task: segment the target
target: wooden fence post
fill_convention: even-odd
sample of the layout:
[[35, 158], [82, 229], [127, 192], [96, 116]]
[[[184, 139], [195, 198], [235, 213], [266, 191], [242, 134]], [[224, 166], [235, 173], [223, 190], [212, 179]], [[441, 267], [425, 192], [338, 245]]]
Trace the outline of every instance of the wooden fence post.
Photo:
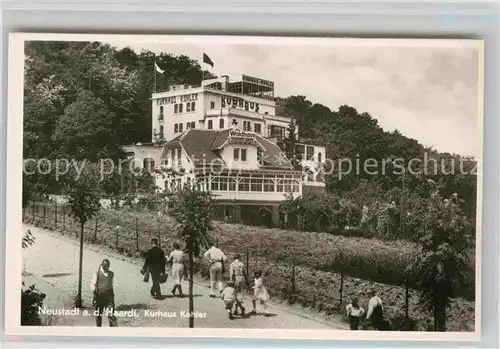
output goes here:
[[116, 230], [116, 239], [115, 244], [118, 249], [119, 241], [119, 231], [120, 227], [121, 226], [117, 225]]
[[409, 284], [408, 280], [405, 280], [405, 318], [408, 322], [409, 318]]
[[32, 209], [32, 223], [36, 222], [35, 221], [36, 215], [36, 193], [35, 196], [33, 200]]
[[339, 300], [340, 308], [342, 308], [343, 300], [343, 295], [344, 277], [344, 270], [342, 270], [340, 274], [340, 288], [339, 290], [340, 298]]
[[67, 204], [63, 204], [63, 232], [67, 231], [66, 230], [66, 218], [65, 220], [66, 214], [66, 207], [65, 205]]
[[136, 217], [136, 245], [136, 251], [139, 251], [139, 235], [138, 222], [138, 218]]
[[296, 275], [295, 266], [295, 262], [293, 262], [292, 268], [291, 285], [291, 293], [294, 294], [296, 293]]
[[161, 231], [159, 222], [157, 220], [157, 233], [158, 245], [161, 249]]
[[54, 224], [54, 230], [58, 229], [57, 228], [57, 217], [58, 213], [57, 209], [58, 205], [57, 206], [57, 201], [55, 201], [55, 207], [54, 205], [55, 209]]
[[246, 255], [246, 273], [247, 279], [250, 279], [249, 270], [249, 259], [250, 253], [249, 255], [249, 251], [247, 248]]
[[95, 229], [94, 231], [93, 242], [96, 242], [97, 241], [98, 225], [98, 220], [99, 216], [97, 214], [96, 216]]

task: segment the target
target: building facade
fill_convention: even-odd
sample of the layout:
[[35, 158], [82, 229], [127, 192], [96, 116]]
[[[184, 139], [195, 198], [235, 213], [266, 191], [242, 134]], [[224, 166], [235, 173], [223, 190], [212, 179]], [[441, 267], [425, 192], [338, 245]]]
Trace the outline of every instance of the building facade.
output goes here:
[[[163, 190], [174, 190], [178, 186], [194, 180], [203, 188], [212, 192], [218, 201], [222, 210], [221, 215], [237, 221], [245, 220], [244, 207], [258, 208], [258, 212], [250, 215], [265, 215], [269, 211], [271, 221], [276, 222], [276, 208], [287, 196], [300, 197], [306, 189], [323, 190], [325, 185], [322, 174], [322, 169], [326, 156], [324, 147], [297, 143], [295, 153], [300, 155], [301, 168], [293, 167], [283, 150], [285, 140], [289, 132], [291, 121], [289, 117], [276, 115], [276, 105], [274, 97], [274, 82], [244, 75], [235, 78], [225, 76], [203, 81], [201, 86], [171, 86], [168, 91], [153, 93], [151, 100], [152, 106], [152, 131], [151, 144], [141, 148], [150, 147], [150, 161], [166, 169], [170, 169], [183, 174], [174, 179], [157, 176], [157, 186]], [[134, 157], [133, 147], [127, 147], [130, 157]], [[160, 153], [154, 144], [162, 144]], [[295, 132], [300, 136], [300, 131], [296, 128]]]

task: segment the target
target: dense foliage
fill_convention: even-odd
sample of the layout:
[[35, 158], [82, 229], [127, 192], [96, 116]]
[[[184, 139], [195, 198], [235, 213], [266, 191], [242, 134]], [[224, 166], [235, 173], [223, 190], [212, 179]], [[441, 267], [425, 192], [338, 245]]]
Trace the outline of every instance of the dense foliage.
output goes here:
[[[98, 157], [120, 157], [120, 145], [151, 140], [151, 106], [150, 99], [154, 86], [153, 64], [155, 57], [157, 63], [165, 72], [156, 76], [156, 89], [161, 91], [171, 84], [199, 85], [201, 81], [202, 71], [198, 63], [186, 56], [176, 56], [164, 53], [156, 55], [149, 51], [137, 53], [127, 48], [118, 50], [108, 45], [96, 42], [64, 42], [35, 41], [26, 43], [25, 56], [24, 121], [24, 158], [46, 158], [63, 157], [94, 160]], [[210, 77], [210, 73], [206, 71], [205, 76]]]

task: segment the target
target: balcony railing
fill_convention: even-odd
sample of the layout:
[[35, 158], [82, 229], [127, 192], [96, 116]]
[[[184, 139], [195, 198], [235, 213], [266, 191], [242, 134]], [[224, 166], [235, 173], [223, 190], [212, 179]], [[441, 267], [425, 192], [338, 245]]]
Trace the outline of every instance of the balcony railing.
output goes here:
[[208, 110], [205, 112], [205, 116], [209, 117], [226, 116], [237, 116], [255, 119], [262, 120], [266, 117], [266, 114], [252, 112], [235, 108], [223, 108], [219, 109], [214, 109]]

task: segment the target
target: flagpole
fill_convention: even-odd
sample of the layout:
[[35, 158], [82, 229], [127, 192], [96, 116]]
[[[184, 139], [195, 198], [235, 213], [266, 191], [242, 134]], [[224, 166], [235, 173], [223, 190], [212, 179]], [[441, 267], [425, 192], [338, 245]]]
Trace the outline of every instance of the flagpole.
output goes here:
[[156, 93], [156, 57], [154, 53], [154, 62], [153, 66], [154, 78], [154, 87], [153, 92]]
[[204, 55], [204, 49], [202, 49], [202, 80], [201, 85], [203, 85], [204, 77], [204, 68], [203, 70], [204, 57], [205, 53]]

